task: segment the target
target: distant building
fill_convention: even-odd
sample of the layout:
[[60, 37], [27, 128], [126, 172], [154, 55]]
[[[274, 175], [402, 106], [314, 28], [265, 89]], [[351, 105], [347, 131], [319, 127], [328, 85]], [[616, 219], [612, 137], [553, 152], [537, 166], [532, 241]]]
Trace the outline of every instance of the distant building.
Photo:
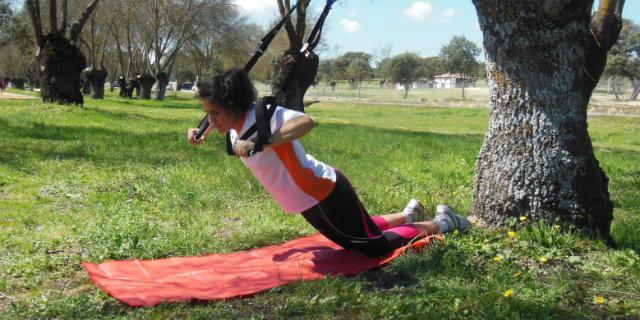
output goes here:
[[[419, 88], [433, 88], [435, 87], [435, 83], [431, 80], [426, 78], [422, 78], [414, 81], [412, 81], [411, 86], [412, 89]], [[399, 90], [404, 90], [404, 84], [400, 83], [396, 83], [396, 89]]]
[[458, 73], [457, 74], [447, 73], [445, 74], [438, 75], [434, 77], [435, 86], [433, 87], [438, 88], [458, 88], [462, 87], [462, 84], [464, 80], [465, 87], [475, 87], [475, 79], [471, 76], [467, 76], [466, 79], [463, 75]]

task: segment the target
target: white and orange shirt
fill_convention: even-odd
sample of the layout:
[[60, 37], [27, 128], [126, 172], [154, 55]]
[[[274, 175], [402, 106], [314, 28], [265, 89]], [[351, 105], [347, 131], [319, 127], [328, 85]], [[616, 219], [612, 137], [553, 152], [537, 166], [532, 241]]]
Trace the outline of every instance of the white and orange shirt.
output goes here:
[[[307, 154], [298, 139], [293, 141], [267, 148], [253, 156], [241, 159], [257, 179], [274, 198], [284, 211], [291, 213], [305, 211], [323, 200], [332, 192], [335, 185], [336, 177], [335, 169]], [[286, 121], [305, 114], [297, 111], [278, 106], [270, 121], [271, 133], [281, 128]], [[253, 108], [246, 112], [238, 127], [230, 131], [231, 142], [235, 144], [236, 139], [244, 134], [255, 122], [255, 103]], [[256, 136], [255, 132], [248, 140]]]

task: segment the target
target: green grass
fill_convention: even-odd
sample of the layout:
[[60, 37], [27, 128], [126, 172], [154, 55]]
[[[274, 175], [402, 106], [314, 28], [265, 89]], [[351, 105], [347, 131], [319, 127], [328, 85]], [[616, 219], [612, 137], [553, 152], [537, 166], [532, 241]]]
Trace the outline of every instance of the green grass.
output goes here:
[[[280, 287], [250, 298], [221, 302], [164, 304], [154, 308], [128, 308], [92, 285], [79, 262], [139, 258], [143, 259], [230, 252], [274, 244], [314, 232], [300, 216], [284, 214], [237, 159], [225, 155], [223, 137], [211, 137], [204, 146], [194, 148], [186, 142], [186, 129], [197, 124], [203, 115], [196, 101], [185, 96], [160, 102], [119, 99], [109, 94], [103, 102], [87, 99], [85, 107], [43, 104], [35, 100], [0, 100], [0, 319], [51, 318], [171, 319], [176, 318], [319, 318], [323, 319], [440, 318], [480, 319], [640, 317], [640, 233], [640, 118], [591, 117], [590, 128], [597, 156], [610, 179], [610, 193], [615, 204], [613, 234], [621, 248], [615, 251], [570, 229], [564, 233], [552, 225], [515, 221], [523, 226], [512, 240], [506, 229], [491, 231], [475, 229], [468, 234], [449, 236], [445, 245], [422, 254], [407, 254], [386, 267], [353, 277], [341, 277]], [[310, 154], [339, 168], [351, 178], [368, 210], [376, 215], [399, 211], [411, 196], [421, 198], [430, 210], [442, 201], [468, 213], [473, 192], [475, 159], [486, 131], [488, 112], [482, 109], [416, 107], [324, 102], [307, 108], [320, 124], [303, 140]], [[599, 294], [606, 299], [601, 305], [595, 301]], [[508, 299], [502, 295], [510, 288], [513, 293]]]

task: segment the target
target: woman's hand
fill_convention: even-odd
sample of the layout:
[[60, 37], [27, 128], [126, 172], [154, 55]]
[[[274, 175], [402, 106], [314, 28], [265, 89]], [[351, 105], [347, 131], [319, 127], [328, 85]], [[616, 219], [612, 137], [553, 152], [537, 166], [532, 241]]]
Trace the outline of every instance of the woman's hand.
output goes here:
[[237, 156], [242, 157], [249, 157], [249, 152], [253, 150], [254, 150], [255, 146], [254, 142], [249, 141], [245, 140], [236, 140], [234, 147], [234, 151]]
[[190, 128], [188, 131], [188, 138], [189, 142], [193, 145], [199, 145], [203, 143], [204, 141], [204, 136], [199, 140], [195, 140], [195, 138], [198, 133], [199, 129], [197, 128]]

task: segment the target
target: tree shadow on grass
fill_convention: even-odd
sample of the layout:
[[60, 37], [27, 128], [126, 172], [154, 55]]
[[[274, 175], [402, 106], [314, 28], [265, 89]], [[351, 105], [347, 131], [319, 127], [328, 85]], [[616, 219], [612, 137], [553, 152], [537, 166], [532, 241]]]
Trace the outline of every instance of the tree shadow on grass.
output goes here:
[[134, 163], [145, 165], [168, 165], [182, 163], [188, 165], [205, 158], [209, 159], [223, 155], [224, 150], [223, 145], [224, 141], [222, 137], [213, 136], [209, 138], [210, 142], [203, 146], [197, 148], [192, 146], [186, 141], [184, 133], [171, 131], [147, 133], [135, 133], [119, 130], [92, 127], [62, 126], [39, 123], [35, 126], [11, 125], [7, 124], [4, 130], [0, 131], [0, 162], [12, 168], [20, 171], [31, 170], [38, 162], [50, 160], [67, 160], [88, 161], [100, 166], [109, 167], [118, 167]]

